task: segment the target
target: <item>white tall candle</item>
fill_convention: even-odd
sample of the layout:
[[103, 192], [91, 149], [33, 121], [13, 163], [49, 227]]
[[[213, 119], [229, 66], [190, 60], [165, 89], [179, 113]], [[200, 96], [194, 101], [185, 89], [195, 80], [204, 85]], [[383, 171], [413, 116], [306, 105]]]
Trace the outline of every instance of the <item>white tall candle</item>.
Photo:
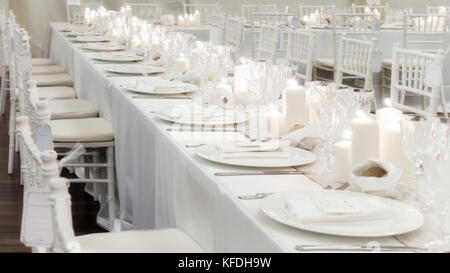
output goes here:
[[267, 125], [268, 130], [270, 138], [274, 139], [278, 139], [282, 138], [285, 134], [286, 130], [285, 125], [285, 118], [283, 114], [277, 111], [271, 111], [266, 115], [268, 124]]
[[185, 72], [190, 69], [189, 68], [190, 64], [189, 65], [189, 60], [183, 56], [180, 56], [179, 58], [175, 60], [175, 73], [180, 74], [184, 73]]
[[412, 165], [405, 155], [402, 140], [402, 135], [400, 123], [391, 123], [383, 126], [380, 142], [380, 159], [390, 162], [402, 171], [402, 181], [408, 183], [411, 179], [411, 169]]
[[130, 42], [130, 46], [131, 50], [135, 50], [142, 45], [141, 41], [136, 35]]
[[305, 125], [308, 121], [308, 117], [306, 105], [306, 101], [305, 88], [299, 85], [295, 82], [291, 82], [289, 86], [283, 91], [283, 104], [286, 117], [286, 129], [289, 130], [297, 125]]
[[383, 126], [384, 124], [399, 123], [401, 120], [403, 115], [401, 111], [391, 107], [386, 107], [376, 111], [377, 120], [380, 126]]
[[196, 10], [194, 14], [194, 18], [196, 26], [200, 26], [201, 24], [201, 16], [198, 10]]
[[178, 18], [177, 23], [178, 26], [184, 26], [185, 22], [184, 17], [180, 15]]
[[375, 159], [379, 158], [379, 127], [377, 121], [362, 114], [352, 120], [352, 167], [360, 163], [369, 159]]
[[352, 166], [351, 160], [352, 162], [351, 141], [342, 141], [335, 144], [335, 158], [334, 175], [337, 182], [345, 183], [349, 182], [349, 178]]

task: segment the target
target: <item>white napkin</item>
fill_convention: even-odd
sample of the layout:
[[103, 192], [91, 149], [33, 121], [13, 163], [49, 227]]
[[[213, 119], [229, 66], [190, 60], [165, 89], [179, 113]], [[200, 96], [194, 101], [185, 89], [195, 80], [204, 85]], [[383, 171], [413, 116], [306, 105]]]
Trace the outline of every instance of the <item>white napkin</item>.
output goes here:
[[306, 150], [312, 150], [316, 145], [318, 142], [318, 137], [317, 128], [313, 125], [309, 124], [304, 127], [288, 134], [283, 138], [290, 141], [292, 146], [297, 146]]
[[344, 195], [320, 193], [316, 193], [312, 195], [306, 195], [305, 198], [297, 199], [289, 199], [285, 201], [285, 207], [287, 211], [304, 223], [328, 223], [351, 222], [378, 221], [387, 219], [389, 215], [388, 214], [387, 208], [378, 198], [350, 197]]
[[141, 79], [143, 80], [138, 80], [136, 83], [136, 89], [140, 90], [151, 91], [155, 91], [162, 92], [166, 91], [168, 92], [176, 90], [184, 91], [184, 86], [180, 83], [176, 83], [165, 81], [153, 79]]
[[221, 144], [218, 148], [221, 153], [228, 153], [261, 152], [273, 152], [281, 149], [281, 148], [289, 146], [290, 141], [272, 141], [270, 142], [243, 142], [229, 143]]

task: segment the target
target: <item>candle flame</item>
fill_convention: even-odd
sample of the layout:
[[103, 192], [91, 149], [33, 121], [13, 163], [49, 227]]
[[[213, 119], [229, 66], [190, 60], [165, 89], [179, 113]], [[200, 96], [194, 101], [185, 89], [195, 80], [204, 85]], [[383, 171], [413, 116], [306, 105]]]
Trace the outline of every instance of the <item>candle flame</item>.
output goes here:
[[392, 107], [392, 103], [391, 99], [387, 98], [384, 100], [384, 102], [385, 106], [390, 107]]
[[356, 113], [356, 116], [359, 118], [367, 118], [367, 115], [362, 111], [358, 110]]
[[352, 132], [349, 130], [345, 130], [343, 134], [344, 141], [345, 140], [350, 140], [352, 137]]
[[288, 80], [288, 86], [291, 87], [299, 85], [298, 84], [298, 83], [295, 79], [292, 79]]

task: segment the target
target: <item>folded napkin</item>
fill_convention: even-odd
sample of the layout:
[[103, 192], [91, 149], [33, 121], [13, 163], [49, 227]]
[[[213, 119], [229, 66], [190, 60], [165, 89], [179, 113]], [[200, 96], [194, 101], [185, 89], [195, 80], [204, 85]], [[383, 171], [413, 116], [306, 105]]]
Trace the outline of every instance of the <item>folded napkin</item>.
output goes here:
[[143, 80], [138, 80], [136, 83], [136, 89], [140, 90], [164, 92], [164, 91], [171, 92], [175, 90], [179, 90], [182, 91], [186, 88], [180, 83], [175, 82], [175, 83], [170, 82], [166, 81], [156, 80], [145, 79]]
[[281, 149], [281, 148], [289, 146], [290, 142], [288, 141], [272, 141], [270, 142], [240, 142], [221, 144], [218, 148], [221, 153], [228, 153], [261, 152], [273, 152]]
[[319, 140], [317, 130], [315, 126], [310, 124], [309, 124], [302, 126], [298, 126], [298, 128], [293, 128], [290, 133], [285, 136], [284, 139], [291, 141], [291, 145], [296, 146], [302, 148], [306, 150], [312, 150], [318, 144]]
[[305, 198], [289, 199], [285, 200], [285, 207], [287, 211], [297, 218], [303, 223], [325, 223], [360, 222], [379, 221], [388, 219], [389, 216], [387, 208], [378, 198], [356, 197], [349, 197], [344, 195], [320, 193], [316, 193], [312, 195], [306, 195]]
[[223, 159], [245, 158], [262, 158], [281, 159], [285, 159], [290, 157], [290, 153], [280, 151], [282, 152], [251, 152], [231, 153], [221, 153], [220, 156]]

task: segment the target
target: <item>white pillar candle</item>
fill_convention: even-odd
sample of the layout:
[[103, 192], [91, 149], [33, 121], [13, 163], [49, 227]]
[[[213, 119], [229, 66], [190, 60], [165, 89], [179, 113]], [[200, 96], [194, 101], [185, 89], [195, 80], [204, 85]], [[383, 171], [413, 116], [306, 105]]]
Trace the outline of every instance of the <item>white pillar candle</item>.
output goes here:
[[249, 71], [249, 67], [247, 64], [243, 64], [235, 67], [234, 72], [234, 92], [248, 92], [248, 87]]
[[201, 24], [201, 16], [198, 10], [196, 10], [194, 14], [194, 18], [196, 26], [200, 26]]
[[306, 101], [305, 88], [299, 85], [294, 81], [290, 81], [289, 85], [283, 92], [283, 104], [286, 117], [286, 129], [289, 130], [297, 125], [305, 125], [308, 121], [308, 117], [306, 105]]
[[364, 115], [365, 114], [360, 114], [352, 120], [352, 167], [360, 163], [369, 159], [375, 159], [379, 158], [379, 127], [377, 121]]
[[378, 123], [379, 123], [380, 127], [384, 125], [385, 124], [398, 123], [401, 121], [402, 117], [403, 116], [401, 111], [391, 107], [387, 107], [377, 110], [376, 114]]
[[183, 16], [180, 15], [178, 18], [177, 23], [178, 26], [184, 26], [185, 21]]
[[182, 74], [188, 70], [189, 70], [189, 65], [190, 67], [189, 60], [183, 56], [180, 56], [179, 58], [175, 60], [175, 73], [180, 74]]
[[411, 181], [411, 169], [412, 165], [405, 155], [402, 141], [402, 135], [400, 123], [392, 123], [383, 126], [380, 142], [380, 159], [389, 162], [393, 164], [402, 171], [402, 181], [407, 182]]
[[190, 14], [188, 20], [188, 26], [193, 27], [197, 26], [196, 25], [196, 22], [192, 14]]
[[343, 183], [349, 182], [349, 178], [352, 167], [352, 163], [351, 141], [342, 141], [335, 144], [335, 162], [334, 171], [335, 181]]
[[280, 139], [285, 135], [286, 129], [285, 122], [285, 118], [283, 114], [281, 112], [277, 111], [271, 111], [266, 114], [267, 121], [267, 126], [269, 135], [271, 139]]
[[217, 85], [216, 90], [221, 91], [227, 92], [228, 93], [232, 93], [232, 89], [231, 85], [229, 85], [226, 81], [222, 81], [221, 83]]
[[141, 40], [136, 36], [130, 41], [130, 46], [131, 50], [135, 50], [139, 47], [140, 47], [142, 43], [141, 44]]

